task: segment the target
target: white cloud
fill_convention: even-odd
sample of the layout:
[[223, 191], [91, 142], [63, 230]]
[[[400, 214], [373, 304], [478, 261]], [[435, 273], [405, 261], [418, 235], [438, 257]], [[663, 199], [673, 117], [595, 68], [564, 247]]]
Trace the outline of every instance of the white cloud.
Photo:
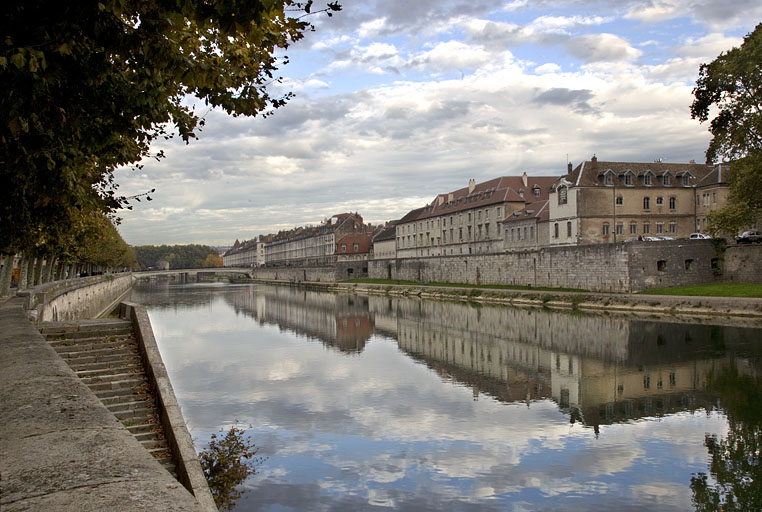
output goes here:
[[613, 34], [604, 33], [602, 34], [589, 34], [573, 38], [566, 42], [566, 48], [572, 55], [588, 63], [592, 62], [627, 61], [631, 61], [642, 55], [642, 51], [632, 47], [627, 41]]

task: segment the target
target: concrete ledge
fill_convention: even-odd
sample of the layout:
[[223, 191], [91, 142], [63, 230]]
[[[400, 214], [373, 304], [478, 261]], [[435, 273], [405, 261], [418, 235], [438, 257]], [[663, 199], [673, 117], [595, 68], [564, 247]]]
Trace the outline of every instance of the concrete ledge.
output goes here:
[[24, 308], [27, 298], [13, 298], [0, 305], [0, 473], [2, 477], [0, 488], [0, 510], [7, 512], [35, 510], [118, 511], [208, 511], [155, 460], [66, 364], [29, 321]]
[[204, 510], [217, 511], [214, 501], [187, 428], [158, 348], [146, 308], [136, 304], [124, 302], [120, 304], [120, 316], [131, 320], [145, 364], [147, 375], [158, 402], [162, 422], [167, 440], [171, 447], [179, 480], [195, 497]]

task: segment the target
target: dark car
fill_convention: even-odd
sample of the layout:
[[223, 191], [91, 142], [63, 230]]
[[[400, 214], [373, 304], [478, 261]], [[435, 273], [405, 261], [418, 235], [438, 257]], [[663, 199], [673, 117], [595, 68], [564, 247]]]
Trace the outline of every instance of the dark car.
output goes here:
[[745, 243], [762, 243], [762, 234], [758, 231], [745, 231], [736, 240], [738, 244]]

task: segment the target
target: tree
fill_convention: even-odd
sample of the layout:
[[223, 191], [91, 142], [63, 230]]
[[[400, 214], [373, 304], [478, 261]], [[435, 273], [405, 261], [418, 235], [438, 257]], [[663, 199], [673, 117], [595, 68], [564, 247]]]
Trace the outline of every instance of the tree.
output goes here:
[[[271, 97], [267, 86], [278, 79], [275, 72], [288, 59], [274, 54], [302, 38], [305, 31], [314, 28], [303, 17], [312, 12], [312, 0], [302, 3], [291, 0], [242, 0], [237, 2], [130, 0], [60, 2], [56, 0], [19, 0], [6, 4], [0, 17], [2, 36], [0, 51], [0, 117], [4, 121], [0, 126], [0, 250], [7, 251], [57, 247], [67, 235], [73, 219], [83, 211], [115, 212], [127, 200], [117, 194], [113, 171], [149, 156], [151, 141], [177, 133], [186, 142], [195, 137], [196, 128], [204, 123], [184, 99], [191, 95], [230, 114], [252, 116], [283, 106], [290, 96]], [[329, 13], [341, 9], [336, 3], [322, 10]]]
[[200, 267], [207, 268], [219, 268], [223, 266], [223, 261], [222, 257], [217, 254], [209, 254], [202, 263]]
[[241, 491], [237, 488], [250, 476], [256, 473], [256, 467], [264, 462], [264, 458], [255, 456], [258, 450], [253, 443], [244, 437], [246, 430], [233, 426], [223, 435], [212, 434], [210, 443], [198, 456], [216, 505], [221, 510], [230, 510], [241, 495]]
[[711, 120], [709, 130], [713, 136], [706, 153], [708, 164], [720, 161], [732, 161], [729, 180], [730, 192], [729, 207], [710, 216], [710, 221], [715, 231], [722, 230], [733, 232], [756, 221], [762, 212], [762, 138], [762, 22], [752, 32], [746, 35], [741, 46], [722, 53], [712, 63], [700, 65], [698, 78], [693, 93], [695, 98], [691, 106], [691, 116], [705, 123], [716, 108], [719, 113]]

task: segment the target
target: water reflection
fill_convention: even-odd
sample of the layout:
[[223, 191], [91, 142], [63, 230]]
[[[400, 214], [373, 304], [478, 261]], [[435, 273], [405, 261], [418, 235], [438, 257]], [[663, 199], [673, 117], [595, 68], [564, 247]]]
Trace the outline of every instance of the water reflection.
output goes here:
[[734, 430], [726, 414], [728, 394], [711, 383], [728, 372], [755, 379], [759, 371], [761, 329], [683, 324], [553, 312], [372, 296], [337, 295], [287, 287], [245, 286], [163, 285], [136, 289], [132, 299], [149, 305], [158, 340], [186, 418], [201, 441], [233, 417], [253, 425], [256, 443], [270, 458], [239, 504], [239, 510], [373, 510], [380, 507], [407, 510], [540, 510], [650, 509], [656, 506], [677, 510], [692, 509], [691, 475], [699, 475], [714, 456], [704, 446], [707, 435], [723, 440]]

